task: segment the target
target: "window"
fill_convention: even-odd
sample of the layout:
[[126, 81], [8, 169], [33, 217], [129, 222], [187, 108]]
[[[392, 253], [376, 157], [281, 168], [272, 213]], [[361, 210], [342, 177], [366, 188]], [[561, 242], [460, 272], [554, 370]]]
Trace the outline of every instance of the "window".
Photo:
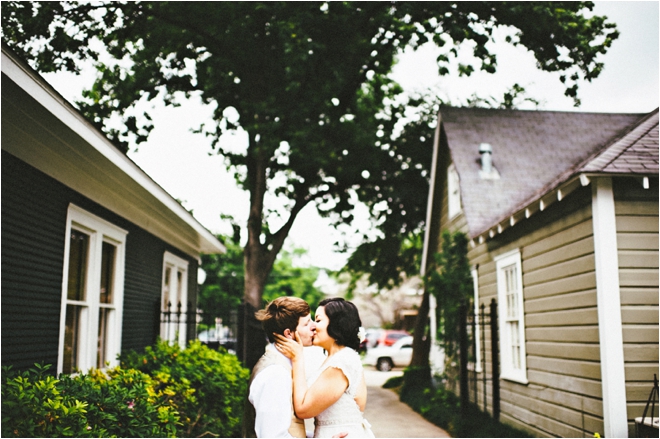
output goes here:
[[68, 209], [63, 278], [63, 290], [58, 367], [58, 373], [73, 373], [77, 371], [86, 371], [92, 367], [103, 368], [109, 363], [114, 366], [121, 347], [121, 328], [123, 301], [124, 259], [125, 245], [127, 232], [100, 218], [71, 204]]
[[527, 384], [525, 341], [524, 308], [521, 262], [520, 254], [517, 249], [515, 252], [509, 253], [496, 258], [498, 297], [499, 306], [500, 338], [502, 371], [501, 377]]
[[188, 277], [188, 261], [178, 257], [165, 251], [163, 267], [163, 281], [161, 307], [161, 331], [160, 335], [162, 339], [172, 342], [178, 342], [181, 347], [185, 349], [186, 341], [186, 317], [188, 309], [187, 281]]
[[460, 195], [459, 177], [456, 171], [454, 164], [452, 164], [448, 167], [447, 176], [448, 202], [448, 211], [449, 219], [453, 218], [460, 213], [462, 209]]

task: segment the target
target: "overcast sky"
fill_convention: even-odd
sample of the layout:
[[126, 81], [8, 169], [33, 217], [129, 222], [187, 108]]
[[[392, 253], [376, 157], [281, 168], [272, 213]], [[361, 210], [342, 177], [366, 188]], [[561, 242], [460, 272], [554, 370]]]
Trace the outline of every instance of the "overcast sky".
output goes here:
[[[525, 87], [529, 96], [541, 101], [541, 110], [565, 111], [647, 113], [658, 107], [658, 52], [658, 1], [643, 2], [596, 2], [595, 14], [607, 16], [616, 23], [621, 34], [603, 59], [606, 68], [593, 83], [580, 83], [581, 108], [574, 108], [572, 99], [563, 96], [563, 87], [556, 74], [544, 73], [536, 70], [533, 56], [522, 49], [503, 44], [496, 44], [498, 71], [493, 75], [476, 73], [467, 78], [438, 77], [435, 62], [437, 49], [430, 47], [405, 53], [393, 70], [394, 78], [408, 91], [431, 89], [434, 93], [453, 103], [461, 102], [476, 92], [481, 97], [500, 96], [516, 82]], [[184, 206], [192, 211], [197, 220], [214, 233], [232, 233], [228, 223], [220, 220], [220, 213], [233, 215], [241, 226], [246, 223], [249, 206], [248, 193], [237, 189], [232, 176], [226, 172], [222, 157], [209, 156], [209, 140], [188, 131], [210, 115], [210, 110], [193, 101], [174, 109], [162, 108], [154, 118], [155, 128], [147, 142], [129, 155], [141, 168], [174, 197], [184, 201]], [[287, 246], [305, 247], [309, 252], [307, 263], [336, 270], [343, 265], [347, 256], [332, 252], [332, 244], [341, 236], [317, 215], [312, 205], [302, 211], [292, 229]], [[76, 78], [69, 74], [59, 73], [44, 75], [49, 82], [69, 100], [75, 100], [82, 86], [89, 86], [90, 77]], [[358, 228], [365, 233], [369, 227], [364, 212]], [[359, 244], [359, 235], [355, 235], [350, 242]], [[242, 136], [238, 135], [232, 140], [240, 144]]]

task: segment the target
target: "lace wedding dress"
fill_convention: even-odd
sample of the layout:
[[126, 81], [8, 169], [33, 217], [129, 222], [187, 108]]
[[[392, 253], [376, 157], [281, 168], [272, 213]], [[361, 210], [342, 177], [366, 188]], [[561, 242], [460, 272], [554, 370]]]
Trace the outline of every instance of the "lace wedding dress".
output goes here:
[[364, 419], [363, 414], [355, 400], [363, 375], [363, 370], [359, 354], [353, 349], [345, 347], [328, 359], [314, 375], [310, 378], [310, 382], [315, 381], [327, 368], [332, 367], [340, 369], [348, 380], [349, 385], [338, 401], [329, 407], [315, 418], [315, 426], [314, 437], [319, 438], [323, 437], [328, 438], [343, 432], [348, 433], [348, 438], [374, 438], [370, 424]]

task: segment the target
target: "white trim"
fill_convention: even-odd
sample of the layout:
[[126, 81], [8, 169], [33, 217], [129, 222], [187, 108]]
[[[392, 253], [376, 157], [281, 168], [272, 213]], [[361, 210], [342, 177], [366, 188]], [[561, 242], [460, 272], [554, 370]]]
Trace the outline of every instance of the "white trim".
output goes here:
[[462, 212], [462, 206], [460, 194], [460, 178], [453, 162], [447, 167], [447, 172], [448, 218], [451, 220]]
[[[426, 224], [424, 232], [424, 237], [422, 257], [420, 272], [421, 278], [425, 277], [429, 257], [428, 252], [429, 252], [430, 240], [431, 223], [433, 216], [433, 207], [435, 183], [437, 175], [437, 163], [439, 154], [440, 132], [442, 120], [439, 112], [436, 129], [434, 135], [434, 142], [429, 183], [429, 192], [427, 201]], [[435, 314], [431, 314], [430, 317], [433, 321]], [[432, 333], [432, 342], [435, 341], [433, 331]]]
[[[524, 306], [521, 256], [519, 249], [495, 257], [497, 281], [498, 305], [498, 316], [500, 336], [501, 368], [501, 378], [525, 384], [528, 383], [526, 364], [526, 350]], [[518, 327], [517, 337], [519, 344], [519, 367], [514, 367], [513, 359], [508, 343], [511, 338], [510, 329], [507, 319], [508, 313], [506, 291], [507, 293], [506, 277], [502, 275], [504, 269], [513, 266], [515, 267], [515, 279], [517, 291], [517, 301], [516, 305], [518, 309], [517, 319]]]
[[[122, 324], [124, 289], [125, 263], [125, 245], [128, 232], [101, 218], [70, 203], [67, 213], [61, 298], [60, 327], [57, 370], [58, 374], [63, 372], [67, 304], [84, 306], [81, 321], [79, 347], [78, 369], [85, 371], [96, 366], [100, 289], [102, 249], [103, 241], [111, 243], [116, 247], [114, 266], [112, 319], [109, 323], [108, 338], [106, 348], [106, 359], [112, 367], [118, 364], [116, 358], [121, 350]], [[86, 298], [83, 302], [67, 300], [69, 266], [70, 238], [72, 229], [86, 233], [89, 237]]]
[[592, 191], [592, 208], [596, 278], [599, 329], [604, 425], [604, 437], [615, 437], [624, 438], [628, 436], [624, 359], [619, 279], [618, 254], [615, 209], [611, 178], [598, 178], [593, 180]]
[[474, 297], [475, 333], [474, 335], [475, 339], [476, 348], [475, 359], [475, 371], [478, 373], [482, 372], [481, 357], [481, 327], [479, 318], [480, 314], [479, 288], [478, 271], [476, 268], [471, 269], [471, 273], [473, 280]]
[[[8, 104], [8, 111], [13, 111], [27, 119], [38, 128], [28, 133], [21, 133], [24, 140], [20, 142], [2, 142], [2, 148], [27, 163], [116, 213], [190, 255], [197, 258], [200, 253], [226, 253], [226, 248], [170, 195], [125, 155], [118, 150], [105, 136], [85, 119], [39, 75], [3, 48], [1, 61], [2, 72], [41, 106], [38, 110], [24, 102], [5, 102], [3, 95], [3, 105]], [[59, 124], [46, 124], [44, 120], [49, 119], [51, 114]]]
[[[181, 310], [184, 322], [177, 322], [175, 327], [174, 323], [169, 325], [161, 322], [161, 330], [160, 335], [163, 340], [167, 340], [171, 342], [177, 342], [184, 350], [186, 346], [186, 338], [187, 322], [186, 317], [188, 309], [188, 280], [189, 262], [167, 251], [164, 253], [163, 262], [161, 300], [161, 310], [166, 311], [164, 304], [165, 283], [167, 268], [171, 268], [169, 280], [170, 289], [177, 284], [177, 274], [181, 272], [181, 294], [180, 298], [181, 306]], [[170, 296], [171, 307], [170, 311], [177, 311], [178, 303], [172, 302], [173, 297]]]

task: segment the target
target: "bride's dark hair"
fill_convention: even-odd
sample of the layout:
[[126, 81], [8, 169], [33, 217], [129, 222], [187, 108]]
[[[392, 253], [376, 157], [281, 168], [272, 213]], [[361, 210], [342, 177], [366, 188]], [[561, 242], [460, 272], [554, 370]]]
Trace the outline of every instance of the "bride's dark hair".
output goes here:
[[342, 298], [330, 298], [320, 301], [319, 306], [324, 306], [324, 311], [330, 321], [327, 330], [329, 335], [340, 345], [352, 348], [357, 351], [360, 343], [358, 332], [361, 325], [361, 322], [357, 308], [352, 302], [347, 301]]

